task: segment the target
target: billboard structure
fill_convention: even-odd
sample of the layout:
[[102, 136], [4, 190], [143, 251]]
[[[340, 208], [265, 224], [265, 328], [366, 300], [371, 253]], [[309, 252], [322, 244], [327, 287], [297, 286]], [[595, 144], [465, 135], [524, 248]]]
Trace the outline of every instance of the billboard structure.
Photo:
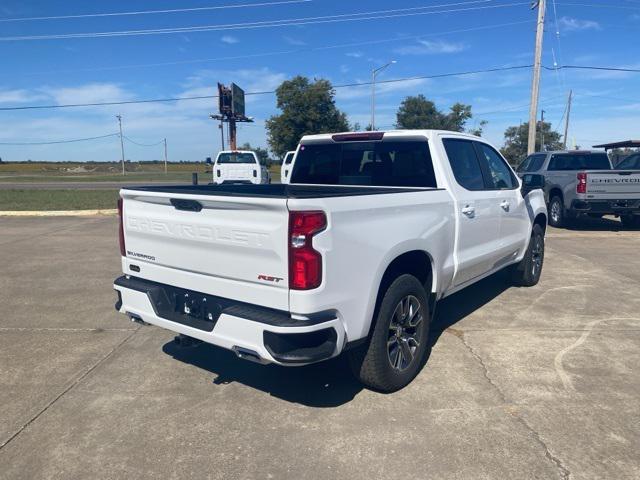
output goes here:
[[252, 118], [245, 115], [245, 95], [244, 90], [234, 83], [228, 87], [218, 82], [218, 113], [209, 117], [221, 121], [220, 125], [222, 136], [222, 149], [224, 149], [224, 133], [223, 124], [227, 122], [229, 131], [229, 144], [231, 150], [237, 150], [236, 125], [237, 122], [253, 122]]

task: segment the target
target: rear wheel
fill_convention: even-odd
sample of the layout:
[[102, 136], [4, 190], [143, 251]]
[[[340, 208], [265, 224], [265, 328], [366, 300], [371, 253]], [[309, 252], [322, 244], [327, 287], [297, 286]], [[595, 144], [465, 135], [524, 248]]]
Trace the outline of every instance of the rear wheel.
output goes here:
[[414, 276], [406, 274], [395, 279], [385, 293], [374, 321], [373, 331], [367, 344], [350, 352], [350, 363], [355, 374], [364, 385], [382, 392], [392, 392], [403, 388], [413, 380], [423, 366], [428, 350], [428, 337], [430, 318], [426, 294], [422, 285]]
[[553, 196], [549, 205], [549, 225], [556, 227], [562, 227], [564, 224], [564, 219], [565, 215], [564, 204], [562, 198], [558, 196]]
[[513, 283], [519, 286], [533, 286], [537, 284], [540, 278], [544, 260], [544, 232], [541, 226], [536, 224], [533, 227], [529, 245], [523, 258], [519, 263], [512, 266], [512, 279]]
[[627, 215], [623, 215], [620, 217], [622, 223], [625, 228], [633, 229], [634, 228], [640, 228], [640, 215], [636, 215], [631, 214]]

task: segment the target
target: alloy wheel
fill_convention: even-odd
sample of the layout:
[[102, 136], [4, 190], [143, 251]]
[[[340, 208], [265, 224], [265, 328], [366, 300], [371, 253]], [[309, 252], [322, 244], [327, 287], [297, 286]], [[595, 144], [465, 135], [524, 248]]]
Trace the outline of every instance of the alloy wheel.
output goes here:
[[393, 313], [389, 327], [387, 343], [388, 358], [392, 368], [398, 371], [404, 371], [415, 361], [416, 353], [422, 340], [421, 335], [422, 329], [420, 328], [423, 317], [420, 301], [414, 295], [407, 295], [399, 301]]

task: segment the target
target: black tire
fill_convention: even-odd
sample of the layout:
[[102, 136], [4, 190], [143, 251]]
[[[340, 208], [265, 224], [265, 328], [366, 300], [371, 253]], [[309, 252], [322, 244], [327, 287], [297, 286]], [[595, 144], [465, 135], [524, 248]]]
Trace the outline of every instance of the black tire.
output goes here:
[[[422, 284], [412, 275], [404, 274], [395, 279], [386, 291], [374, 318], [373, 330], [367, 343], [349, 353], [351, 367], [355, 375], [365, 386], [378, 391], [387, 393], [396, 391], [408, 385], [416, 376], [424, 365], [429, 347], [429, 334], [430, 317], [427, 296]], [[403, 311], [407, 309], [408, 313], [403, 316]], [[412, 305], [413, 311], [406, 307]]]
[[562, 227], [565, 223], [565, 212], [563, 200], [560, 196], [554, 196], [551, 200], [548, 207], [549, 215], [549, 225], [557, 228]]
[[536, 224], [533, 227], [528, 247], [523, 258], [519, 263], [512, 266], [511, 276], [514, 284], [518, 286], [524, 286], [528, 287], [536, 285], [539, 281], [544, 261], [544, 232], [541, 226]]
[[623, 215], [620, 217], [622, 224], [625, 228], [630, 229], [640, 228], [640, 215], [635, 215], [631, 214], [629, 215]]

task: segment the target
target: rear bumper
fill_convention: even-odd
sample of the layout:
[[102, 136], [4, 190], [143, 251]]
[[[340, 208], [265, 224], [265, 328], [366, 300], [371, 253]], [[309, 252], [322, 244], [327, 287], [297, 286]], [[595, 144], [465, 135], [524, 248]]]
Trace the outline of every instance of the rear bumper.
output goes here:
[[580, 213], [613, 214], [617, 215], [632, 214], [640, 214], [640, 199], [629, 199], [595, 200], [584, 200], [574, 199], [571, 204], [571, 210]]
[[[275, 363], [283, 365], [301, 365], [318, 362], [336, 356], [341, 352], [345, 342], [345, 332], [341, 322], [333, 312], [322, 312], [317, 314], [293, 317], [287, 312], [252, 305], [129, 276], [121, 276], [114, 281], [114, 288], [118, 294], [116, 310], [133, 318], [234, 351], [239, 357], [265, 363]], [[197, 311], [198, 315], [185, 314], [185, 305], [192, 314]]]

